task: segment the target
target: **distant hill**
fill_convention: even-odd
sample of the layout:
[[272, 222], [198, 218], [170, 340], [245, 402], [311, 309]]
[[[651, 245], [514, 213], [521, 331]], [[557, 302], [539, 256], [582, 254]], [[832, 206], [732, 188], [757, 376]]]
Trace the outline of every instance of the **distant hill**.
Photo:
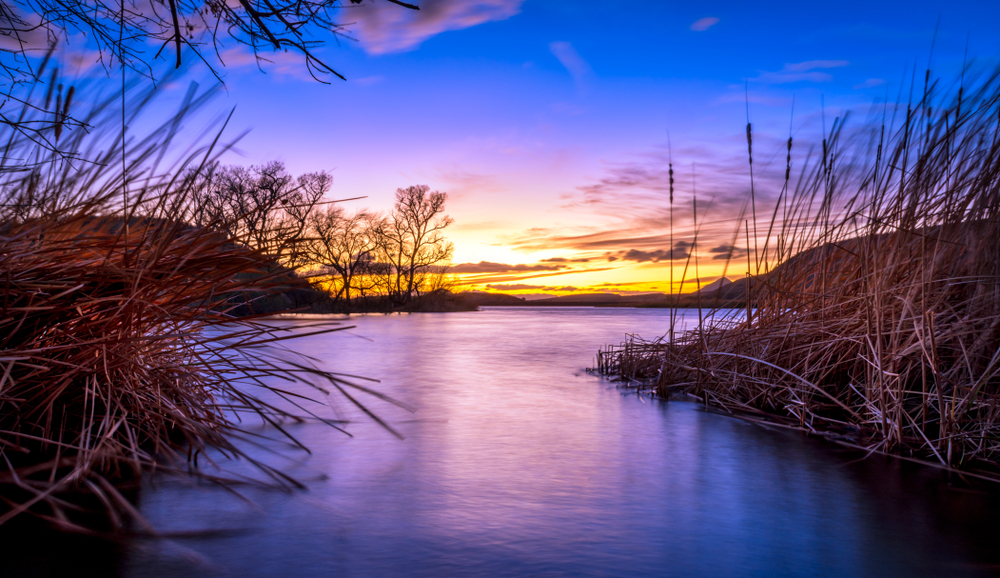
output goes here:
[[611, 293], [605, 293], [584, 293], [561, 296], [539, 299], [533, 301], [533, 305], [575, 304], [584, 303], [607, 303], [620, 302], [625, 299], [625, 296]]
[[699, 291], [703, 294], [710, 294], [714, 292], [718, 292], [734, 282], [724, 277], [720, 277], [719, 279], [706, 285], [701, 287]]
[[600, 292], [602, 293], [584, 293], [534, 300], [529, 303], [534, 306], [625, 306], [635, 304], [664, 301], [668, 295], [661, 293], [653, 293], [634, 295], [622, 295]]
[[720, 283], [721, 279], [706, 286], [701, 289], [700, 293], [703, 299], [718, 299], [724, 301], [738, 301], [742, 302], [745, 299], [747, 291], [747, 277], [741, 277], [734, 281], [730, 281], [727, 279], [725, 283]]
[[517, 306], [550, 307], [586, 306], [591, 307], [696, 307], [700, 303], [706, 307], [722, 306], [731, 307], [743, 307], [742, 299], [745, 294], [745, 280], [741, 279], [724, 285], [720, 293], [717, 284], [714, 292], [709, 285], [699, 293], [695, 292], [672, 296], [661, 292], [627, 295], [601, 292], [585, 293], [529, 300], [509, 295], [474, 292], [460, 293], [461, 299], [470, 305], [481, 306]]

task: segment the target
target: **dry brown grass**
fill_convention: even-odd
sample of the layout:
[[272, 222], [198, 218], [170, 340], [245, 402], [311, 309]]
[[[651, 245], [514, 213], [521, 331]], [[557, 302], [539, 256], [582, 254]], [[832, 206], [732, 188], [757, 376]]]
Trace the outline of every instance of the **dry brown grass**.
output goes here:
[[[293, 278], [274, 265], [273, 257], [215, 232], [223, 227], [192, 227], [182, 221], [190, 200], [185, 179], [226, 149], [215, 140], [206, 146], [177, 150], [179, 119], [202, 99], [191, 92], [177, 116], [142, 140], [130, 140], [124, 168], [115, 98], [101, 102], [87, 118], [92, 131], [68, 136], [80, 140], [60, 147], [97, 162], [74, 161], [37, 144], [36, 139], [55, 137], [49, 133], [8, 135], [0, 223], [0, 524], [27, 513], [66, 529], [89, 531], [97, 527], [150, 531], [120, 488], [150, 469], [169, 470], [226, 483], [197, 469], [197, 459], [207, 451], [253, 462], [277, 485], [296, 486], [296, 481], [244, 454], [236, 442], [258, 434], [247, 429], [262, 422], [291, 444], [299, 445], [281, 425], [289, 421], [318, 420], [339, 427], [317, 413], [331, 392], [360, 407], [356, 393], [379, 394], [313, 366], [308, 359], [281, 347], [293, 335], [255, 317], [234, 317], [230, 311], [247, 296], [266, 296], [287, 289]], [[343, 327], [328, 323], [310, 328], [313, 333], [337, 330]], [[165, 155], [176, 157], [166, 169], [158, 169]]]
[[751, 322], [729, 318], [711, 322], [671, 343], [632, 341], [620, 359], [605, 353], [607, 368], [630, 378], [654, 378], [658, 392], [686, 391], [717, 406], [811, 431], [832, 432], [872, 450], [918, 456], [951, 468], [993, 470], [1000, 461], [1000, 81], [997, 72], [947, 89], [929, 79], [919, 102], [912, 103], [894, 124], [890, 119], [849, 139], [840, 118], [823, 144], [823, 156], [814, 162], [796, 188], [778, 199], [768, 237], [757, 259], [761, 267], [750, 281], [750, 298], [756, 306]]

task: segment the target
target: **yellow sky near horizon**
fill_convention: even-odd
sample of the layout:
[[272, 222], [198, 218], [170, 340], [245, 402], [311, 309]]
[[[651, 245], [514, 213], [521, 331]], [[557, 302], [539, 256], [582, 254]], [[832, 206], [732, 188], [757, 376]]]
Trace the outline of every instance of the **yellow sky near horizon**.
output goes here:
[[498, 244], [476, 251], [477, 240], [481, 246], [481, 237], [465, 239], [463, 235], [449, 236], [455, 243], [457, 257], [451, 270], [459, 288], [524, 296], [544, 294], [557, 295], [609, 292], [619, 294], [692, 292], [724, 275], [730, 279], [744, 276], [747, 271], [746, 253], [736, 248], [727, 264], [728, 253], [712, 252], [719, 244], [699, 245], [690, 255], [685, 245], [691, 243], [675, 232], [676, 252], [672, 255], [663, 250], [596, 251], [586, 252], [553, 249], [525, 252], [508, 245]]

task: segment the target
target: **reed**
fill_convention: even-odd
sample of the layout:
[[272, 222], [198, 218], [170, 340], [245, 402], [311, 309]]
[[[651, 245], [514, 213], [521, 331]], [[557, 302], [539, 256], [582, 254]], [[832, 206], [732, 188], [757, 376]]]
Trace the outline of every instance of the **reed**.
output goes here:
[[[295, 287], [299, 282], [269, 256], [221, 233], [227, 223], [196, 227], [186, 224], [192, 178], [231, 145], [223, 145], [216, 126], [205, 145], [180, 146], [180, 123], [211, 96], [191, 88], [177, 114], [142, 138], [126, 138], [119, 123], [121, 92], [100, 97], [77, 129], [60, 135], [52, 119], [37, 118], [37, 133], [7, 132], [0, 192], [0, 508], [0, 524], [28, 514], [73, 531], [115, 530], [150, 531], [121, 488], [154, 468], [229, 484], [199, 468], [199, 457], [219, 455], [251, 461], [273, 484], [290, 489], [299, 483], [242, 452], [240, 442], [260, 436], [253, 428], [263, 423], [278, 437], [304, 450], [284, 424], [314, 419], [338, 428], [343, 424], [321, 417], [328, 394], [339, 396], [376, 418], [359, 400], [359, 393], [388, 400], [365, 386], [316, 367], [311, 360], [282, 346], [293, 334], [253, 315], [236, 317], [232, 308]], [[128, 87], [136, 96], [129, 101], [129, 125], [152, 100], [152, 91]], [[339, 330], [344, 326], [328, 323], [309, 327], [306, 334]], [[21, 118], [45, 114], [29, 108]]]
[[1000, 457], [1000, 105], [1000, 70], [947, 86], [925, 74], [923, 92], [895, 116], [886, 109], [882, 122], [851, 133], [841, 117], [824, 139], [821, 157], [807, 161], [798, 184], [777, 198], [767, 240], [762, 240], [761, 271], [752, 271], [743, 290], [749, 290], [747, 317], [715, 313], [700, 331], [677, 339], [646, 342], [636, 339], [602, 357], [604, 366], [630, 379], [647, 379], [660, 394], [679, 391], [693, 394], [722, 409], [820, 433], [873, 450], [932, 460], [944, 467], [975, 471], [996, 479]]

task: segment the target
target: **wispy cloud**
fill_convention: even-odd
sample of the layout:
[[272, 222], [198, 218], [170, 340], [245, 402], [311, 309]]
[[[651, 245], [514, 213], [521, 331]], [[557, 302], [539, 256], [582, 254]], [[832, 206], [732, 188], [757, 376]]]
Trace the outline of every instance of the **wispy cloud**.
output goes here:
[[685, 241], [676, 241], [673, 249], [663, 249], [648, 251], [637, 249], [631, 249], [609, 256], [609, 260], [613, 256], [615, 260], [632, 261], [637, 263], [669, 261], [674, 261], [687, 259], [690, 255], [692, 244]]
[[593, 259], [587, 258], [576, 258], [572, 259], [566, 258], [556, 257], [554, 258], [543, 259], [539, 262], [548, 263], [585, 263], [590, 261]]
[[[565, 257], [584, 258], [627, 266], [673, 262], [686, 259], [695, 239], [693, 216], [693, 191], [697, 183], [698, 213], [698, 254], [703, 259], [726, 259], [737, 226], [740, 230], [749, 210], [749, 181], [744, 135], [735, 135], [732, 147], [674, 147], [672, 156], [665, 146], [651, 149], [625, 160], [605, 164], [603, 174], [563, 196], [565, 209], [601, 215], [601, 223], [574, 230], [543, 228], [503, 237], [504, 246], [527, 253], [556, 250], [567, 251]], [[756, 166], [757, 211], [769, 215], [782, 188], [784, 173], [784, 140], [761, 132], [754, 140], [761, 159]], [[670, 204], [669, 163], [672, 157], [675, 171], [674, 204]], [[743, 249], [735, 248], [732, 259], [745, 257]]]
[[699, 32], [707, 30], [716, 24], [721, 20], [716, 17], [705, 17], [696, 21], [690, 25], [690, 30]]
[[614, 267], [599, 267], [601, 268], [574, 269], [530, 274], [504, 273], [477, 275], [464, 278], [457, 284], [462, 285], [478, 285], [486, 283], [497, 283], [511, 281], [520, 281], [532, 279], [582, 273], [588, 273], [606, 271], [614, 269]]
[[421, 0], [419, 11], [406, 9], [387, 2], [378, 2], [347, 8], [344, 13], [345, 20], [356, 23], [349, 31], [356, 35], [367, 52], [374, 54], [381, 54], [405, 51], [414, 49], [427, 39], [443, 32], [468, 28], [487, 22], [507, 19], [519, 13], [523, 0]]
[[503, 192], [507, 190], [497, 175], [479, 173], [455, 167], [439, 168], [434, 175], [434, 180], [441, 181], [446, 184], [449, 190], [449, 194], [453, 196], [472, 195]]
[[843, 60], [811, 60], [798, 63], [785, 64], [784, 69], [791, 72], [804, 72], [820, 68], [824, 69], [831, 68], [844, 67], [850, 65], [849, 61]]
[[355, 79], [354, 78], [353, 82], [361, 86], [371, 86], [380, 83], [385, 80], [384, 76], [380, 75], [371, 76]]
[[901, 25], [903, 21], [899, 19], [893, 19], [879, 24], [868, 22], [861, 22], [847, 26], [822, 27], [811, 32], [807, 31], [798, 38], [800, 42], [827, 44], [832, 43], [856, 43], [860, 40], [878, 40], [882, 42], [895, 43], [924, 42], [931, 41], [937, 33], [933, 19], [923, 20], [923, 26], [916, 28], [892, 27]]
[[[647, 281], [635, 281], [633, 282], [606, 282], [593, 286], [596, 288], [600, 287], [602, 291], [603, 290], [607, 290], [609, 288], [632, 287], [637, 286], [648, 286], [651, 284]], [[654, 289], [657, 287], [651, 287]]]
[[584, 88], [589, 79], [593, 75], [593, 70], [587, 61], [582, 58], [570, 42], [557, 41], [549, 43], [549, 48], [551, 52], [567, 70], [573, 78], [578, 88]]
[[741, 258], [746, 256], [748, 252], [748, 249], [744, 247], [740, 247], [730, 244], [722, 244], [709, 250], [709, 253], [713, 255], [712, 259], [717, 260], [725, 260], [727, 261]]
[[[667, 232], [671, 218], [676, 231], [689, 230], [691, 225], [693, 192], [697, 188], [699, 203], [699, 221], [709, 214], [712, 221], [729, 216], [736, 218], [749, 194], [749, 176], [744, 142], [737, 142], [735, 136], [731, 147], [674, 147], [672, 156], [665, 146], [652, 149], [626, 160], [604, 163], [603, 174], [564, 196], [566, 207], [613, 216], [610, 220], [621, 227], [609, 227], [604, 231], [609, 239], [627, 232], [627, 237], [636, 237], [647, 231]], [[757, 184], [767, 184], [767, 196], [771, 195], [771, 184], [780, 189], [783, 176], [783, 167], [772, 166], [770, 157], [757, 165]], [[765, 134], [755, 135], [755, 150], [778, 152], [784, 143]], [[674, 202], [671, 208], [669, 166], [672, 157], [674, 168]], [[657, 250], [669, 246], [660, 235], [655, 240]], [[624, 249], [648, 249], [650, 246], [620, 245]]]
[[474, 231], [478, 232], [494, 230], [503, 230], [510, 227], [511, 223], [501, 220], [493, 220], [491, 221], [459, 221], [450, 227], [450, 231], [464, 231], [462, 232]]
[[757, 76], [748, 80], [768, 84], [784, 84], [798, 82], [829, 82], [833, 80], [833, 75], [820, 70], [849, 66], [849, 61], [843, 60], [811, 60], [797, 63], [786, 63], [782, 69], [776, 72], [764, 71]]
[[875, 87], [880, 86], [886, 84], [886, 80], [879, 78], [869, 78], [863, 82], [856, 85], [852, 88], [856, 90]]
[[733, 89], [719, 97], [716, 102], [720, 104], [727, 103], [745, 103], [758, 104], [773, 107], [787, 107], [793, 102], [792, 98], [783, 96], [774, 96], [752, 92], [746, 92], [742, 86], [740, 87], [733, 87]]
[[527, 284], [518, 284], [488, 284], [483, 287], [491, 290], [506, 291], [523, 291], [527, 290], [542, 291], [567, 292], [574, 292], [583, 290], [584, 289], [574, 286], [552, 287], [548, 286]]
[[478, 263], [468, 263], [456, 265], [449, 269], [449, 273], [475, 274], [517, 272], [555, 271], [567, 268], [567, 265], [534, 265], [520, 264], [516, 265], [482, 261]]
[[243, 68], [257, 68], [275, 78], [288, 78], [300, 80], [312, 80], [301, 54], [293, 52], [260, 52], [256, 55], [245, 46], [237, 45], [221, 52], [219, 56], [223, 66], [221, 72], [237, 70]]
[[511, 246], [525, 248], [529, 250], [539, 250], [547, 248], [559, 248], [574, 249], [580, 251], [587, 251], [612, 249], [616, 250], [628, 247], [634, 247], [658, 249], [669, 245], [668, 236], [660, 234], [645, 236], [636, 236], [634, 230], [608, 230], [578, 235], [555, 235], [545, 234], [537, 236], [529, 234], [523, 238], [510, 240], [507, 244]]
[[[15, 33], [11, 32], [11, 28], [4, 34], [0, 35], [0, 50], [10, 53], [18, 53], [23, 50], [29, 54], [36, 52], [44, 53], [51, 41], [47, 27], [37, 24], [38, 18], [32, 15], [20, 14], [12, 18], [21, 17], [31, 23]], [[13, 17], [4, 15], [7, 19]]]
[[[664, 143], [603, 164], [599, 171], [575, 189], [561, 194], [565, 211], [593, 215], [587, 226], [572, 228], [539, 228], [498, 237], [504, 246], [524, 254], [558, 251], [559, 258], [590, 258], [594, 264], [604, 262], [630, 269], [682, 264], [691, 251], [704, 263], [714, 263], [716, 267], [729, 258], [734, 267], [746, 260], [744, 222], [751, 217], [750, 184], [745, 135], [735, 131], [733, 135], [711, 147], [703, 145], [675, 146], [671, 149]], [[776, 223], [781, 226], [781, 214], [774, 211], [784, 185], [786, 136], [754, 131], [755, 210], [762, 223], [775, 214]], [[793, 174], [801, 169], [809, 156], [810, 136], [805, 134], [794, 142], [792, 165]], [[697, 193], [697, 249], [693, 250], [696, 229], [693, 219], [695, 189]], [[674, 168], [674, 199], [670, 204], [670, 162]], [[806, 68], [810, 65], [789, 68]]]

